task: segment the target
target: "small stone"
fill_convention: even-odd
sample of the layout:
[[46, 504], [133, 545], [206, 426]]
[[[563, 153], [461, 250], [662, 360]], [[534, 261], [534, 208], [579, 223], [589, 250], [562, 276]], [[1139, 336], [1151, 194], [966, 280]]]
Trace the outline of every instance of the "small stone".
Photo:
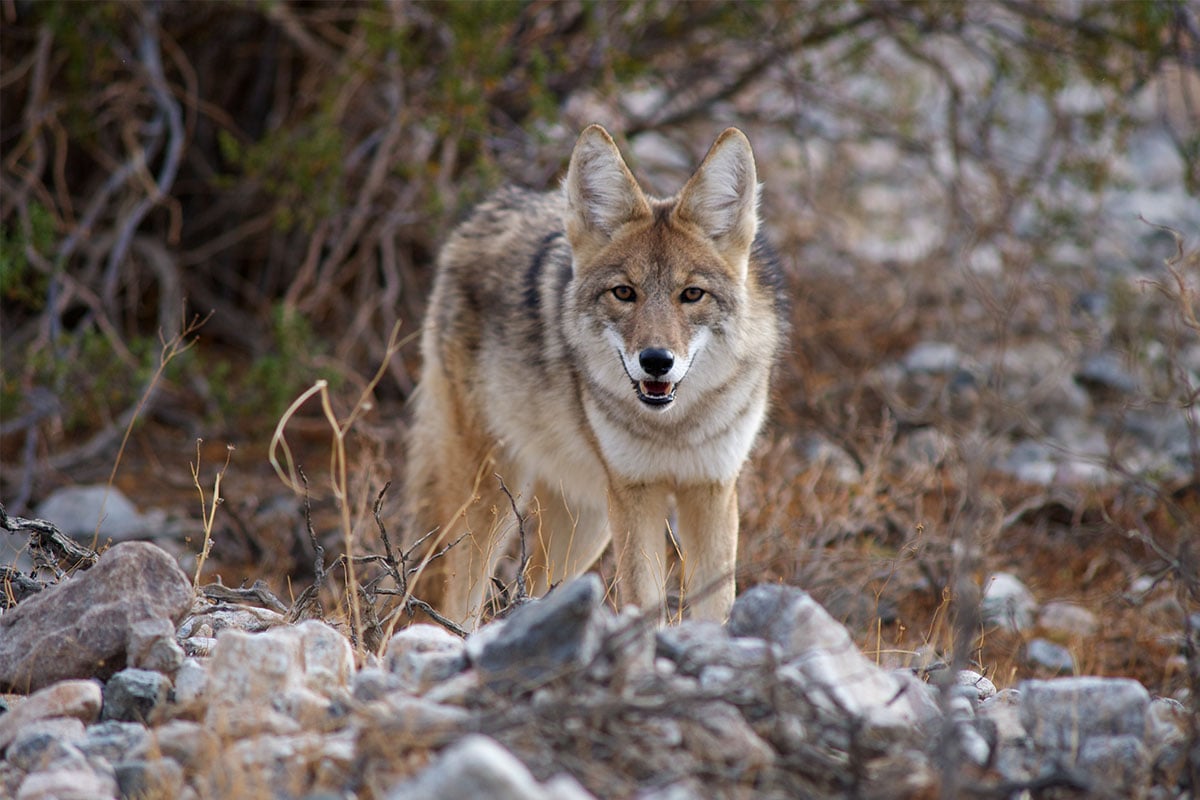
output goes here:
[[359, 748], [364, 754], [374, 754], [386, 758], [394, 756], [398, 748], [441, 747], [459, 738], [469, 730], [472, 720], [471, 713], [459, 707], [437, 704], [423, 697], [415, 697], [402, 692], [394, 692], [382, 700], [369, 704], [358, 713], [368, 722], [361, 728]]
[[35, 721], [25, 725], [8, 747], [6, 757], [9, 764], [27, 772], [33, 772], [45, 769], [53, 762], [72, 760], [86, 766], [86, 757], [76, 745], [85, 739], [85, 730], [82, 721], [70, 718], [50, 718]]
[[280, 631], [290, 630], [300, 637], [305, 684], [309, 689], [327, 696], [338, 690], [348, 687], [350, 678], [355, 670], [355, 660], [353, 648], [346, 637], [326, 623], [310, 618], [290, 628], [281, 628]]
[[1025, 647], [1024, 654], [1025, 661], [1032, 667], [1040, 671], [1054, 675], [1069, 675], [1074, 673], [1076, 667], [1074, 657], [1068, 649], [1062, 646], [1041, 638], [1037, 638], [1029, 641]]
[[198, 659], [191, 657], [186, 657], [176, 673], [174, 681], [175, 701], [180, 705], [186, 707], [200, 702], [205, 694], [208, 682], [208, 674], [206, 668]]
[[101, 716], [103, 720], [114, 720], [130, 722], [145, 722], [151, 719], [155, 710], [167, 702], [171, 689], [170, 680], [159, 672], [130, 668], [117, 673], [107, 682], [104, 691], [104, 700]]
[[124, 666], [135, 625], [148, 620], [165, 619], [172, 625], [190, 609], [193, 594], [191, 584], [170, 555], [150, 542], [125, 542], [108, 549], [95, 566], [33, 596], [0, 615], [0, 687], [28, 693], [67, 678], [107, 678]]
[[348, 696], [348, 682], [354, 666], [353, 651], [344, 635], [322, 622], [311, 620], [296, 626], [283, 626], [260, 633], [248, 633], [232, 628], [222, 629], [209, 662], [204, 694], [208, 698], [206, 721], [229, 735], [249, 736], [258, 733], [286, 735], [297, 733], [309, 724], [324, 729], [337, 720], [341, 707], [331, 702], [331, 696]]
[[1115, 398], [1136, 393], [1139, 389], [1139, 381], [1113, 353], [1099, 353], [1085, 359], [1074, 375], [1076, 382], [1084, 388], [1104, 398]]
[[393, 691], [403, 688], [401, 681], [397, 676], [386, 670], [378, 667], [366, 667], [358, 671], [352, 681], [352, 697], [357, 701], [367, 703], [381, 699]]
[[955, 371], [963, 358], [957, 346], [951, 343], [937, 342], [930, 341], [917, 343], [906, 355], [904, 359], [904, 367], [911, 372], [938, 374], [947, 374]]
[[89, 769], [60, 769], [52, 768], [46, 771], [30, 773], [20, 785], [15, 800], [109, 800], [117, 797], [118, 789], [115, 779], [110, 775], [98, 773]]
[[520, 607], [504, 621], [504, 627], [476, 650], [468, 639], [468, 655], [484, 681], [492, 690], [504, 692], [522, 689], [568, 673], [589, 663], [596, 654], [600, 645], [602, 623], [596, 619], [603, 601], [604, 587], [597, 574], [588, 573], [561, 586], [543, 598]]
[[183, 770], [180, 764], [169, 758], [159, 758], [152, 761], [142, 760], [121, 762], [114, 765], [115, 776], [122, 797], [132, 798], [139, 797], [178, 797], [183, 785]]
[[1148, 783], [1150, 762], [1141, 736], [1122, 735], [1118, 736], [1095, 736], [1084, 739], [1080, 745], [1074, 766], [1085, 773], [1095, 785], [1105, 787], [1105, 794], [1110, 797], [1129, 797], [1136, 787], [1143, 787]]
[[457, 674], [467, 667], [464, 640], [440, 627], [427, 624], [416, 624], [398, 632], [388, 641], [384, 657], [385, 668], [397, 679], [400, 686], [411, 692], [422, 693], [432, 686]]
[[1065, 637], [1092, 637], [1099, 631], [1099, 620], [1093, 612], [1078, 604], [1060, 601], [1051, 601], [1042, 606], [1037, 619], [1038, 625], [1049, 633]]
[[673, 662], [682, 674], [697, 676], [706, 666], [721, 665], [740, 672], [766, 668], [773, 669], [780, 656], [778, 648], [760, 638], [742, 637], [733, 637], [725, 626], [715, 622], [696, 620], [685, 620], [678, 625], [659, 630], [656, 637], [657, 655]]
[[57, 717], [71, 717], [86, 723], [94, 722], [98, 717], [102, 703], [102, 691], [99, 683], [88, 680], [71, 680], [61, 682], [36, 692], [4, 714], [0, 716], [0, 754], [4, 751], [24, 726], [36, 720]]
[[190, 771], [195, 771], [213, 762], [220, 750], [221, 743], [216, 733], [199, 723], [186, 720], [173, 720], [153, 728], [148, 738], [126, 754], [126, 760], [155, 760], [161, 757], [167, 757], [181, 764]]
[[956, 685], [970, 689], [976, 702], [982, 702], [996, 695], [997, 691], [995, 684], [989, 679], [977, 672], [970, 670], [960, 670], [956, 677]]
[[540, 785], [524, 764], [493, 739], [479, 734], [473, 734], [463, 738], [448, 749], [431, 765], [413, 780], [400, 784], [386, 794], [387, 800], [424, 800], [431, 797], [440, 800], [475, 800], [486, 797], [490, 800], [548, 800], [591, 797], [576, 784], [571, 787], [572, 795], [551, 794], [547, 787]]
[[175, 628], [169, 620], [160, 617], [137, 622], [131, 625], [128, 654], [128, 662], [130, 666], [142, 669], [151, 670], [170, 675], [178, 669], [184, 658], [184, 651], [175, 638]]
[[79, 748], [87, 755], [100, 757], [112, 763], [125, 760], [130, 752], [144, 745], [150, 734], [144, 725], [133, 722], [108, 721], [90, 726], [87, 730], [86, 738], [79, 744]]
[[980, 611], [985, 624], [995, 625], [1009, 631], [1018, 632], [1027, 630], [1032, 626], [1037, 605], [1034, 596], [1017, 577], [1008, 573], [1001, 572], [991, 575], [985, 585]]

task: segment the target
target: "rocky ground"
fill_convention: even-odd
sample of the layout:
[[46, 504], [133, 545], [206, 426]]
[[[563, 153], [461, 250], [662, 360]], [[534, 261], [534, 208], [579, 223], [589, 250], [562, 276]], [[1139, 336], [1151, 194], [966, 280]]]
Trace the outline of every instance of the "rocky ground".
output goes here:
[[[288, 625], [286, 612], [199, 597], [171, 557], [153, 544], [133, 542], [114, 546], [91, 568], [22, 601], [0, 617], [0, 685], [11, 691], [0, 719], [0, 795], [20, 800], [84, 798], [472, 798], [582, 800], [586, 798], [1037, 797], [1168, 798], [1190, 796], [1188, 766], [1200, 747], [1185, 707], [1126, 678], [1075, 677], [1024, 681], [1004, 691], [976, 671], [885, 669], [863, 655], [844, 626], [799, 588], [765, 584], [740, 594], [727, 625], [686, 622], [657, 631], [636, 614], [615, 614], [604, 602], [605, 587], [595, 575], [579, 577], [463, 639], [433, 625], [417, 624], [392, 635], [378, 656], [357, 652], [344, 633], [314, 618]], [[1017, 619], [1028, 611], [1019, 600], [1005, 607]]]

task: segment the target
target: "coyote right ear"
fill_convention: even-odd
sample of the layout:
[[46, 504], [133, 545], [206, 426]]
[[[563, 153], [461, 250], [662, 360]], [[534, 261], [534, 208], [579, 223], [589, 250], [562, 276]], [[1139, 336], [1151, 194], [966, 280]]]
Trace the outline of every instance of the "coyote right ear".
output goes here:
[[573, 150], [564, 184], [567, 207], [564, 221], [568, 240], [577, 254], [582, 250], [597, 249], [607, 243], [621, 226], [633, 220], [650, 214], [649, 204], [621, 156], [612, 138], [603, 127], [594, 123], [582, 132]]

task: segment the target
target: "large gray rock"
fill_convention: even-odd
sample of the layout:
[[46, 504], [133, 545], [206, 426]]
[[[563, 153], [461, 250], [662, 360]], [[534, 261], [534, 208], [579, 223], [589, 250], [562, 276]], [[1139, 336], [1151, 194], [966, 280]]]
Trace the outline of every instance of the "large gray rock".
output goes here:
[[1107, 798], [1135, 797], [1147, 783], [1150, 772], [1150, 755], [1144, 743], [1150, 699], [1148, 691], [1136, 680], [1120, 678], [1081, 677], [1042, 681], [1030, 680], [1020, 684], [1020, 719], [1033, 745], [1034, 773], [1047, 772], [1064, 766], [1075, 770], [1085, 781], [1092, 796]]
[[863, 655], [854, 643], [847, 629], [835, 620], [807, 593], [794, 587], [774, 584], [763, 584], [750, 589], [736, 599], [726, 627], [733, 636], [759, 637], [779, 646], [784, 663], [777, 672], [779, 678], [816, 706], [835, 715], [850, 714], [863, 719], [870, 727], [900, 730], [932, 720], [939, 715], [936, 703], [913, 677], [884, 671]]
[[1150, 697], [1144, 686], [1135, 680], [1122, 678], [1079, 677], [1050, 680], [1031, 680], [1020, 683], [1020, 721], [1035, 744], [1042, 748], [1068, 751], [1076, 748], [1084, 738], [1107, 736], [1133, 736], [1140, 739], [1144, 736]]
[[24, 601], [0, 616], [0, 689], [28, 693], [65, 679], [97, 677], [104, 680], [126, 665], [127, 653], [140, 623], [164, 618], [174, 626], [190, 608], [193, 594], [191, 584], [170, 555], [150, 542], [125, 542], [108, 550], [96, 565]]
[[487, 685], [497, 692], [528, 688], [587, 665], [599, 651], [605, 626], [601, 619], [604, 588], [599, 576], [589, 573], [567, 583], [540, 600], [522, 606], [507, 619], [486, 628], [467, 641], [467, 654]]

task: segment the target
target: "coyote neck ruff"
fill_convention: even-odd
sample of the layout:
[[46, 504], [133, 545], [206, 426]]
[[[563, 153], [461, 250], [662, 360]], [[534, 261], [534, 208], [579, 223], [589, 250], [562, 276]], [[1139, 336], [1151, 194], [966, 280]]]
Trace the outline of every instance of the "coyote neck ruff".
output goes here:
[[422, 340], [423, 371], [415, 397], [406, 491], [414, 538], [436, 530], [427, 543], [428, 553], [459, 542], [426, 566], [417, 592], [449, 617], [470, 626], [479, 620], [492, 572], [517, 526], [496, 476], [500, 476], [522, 505], [534, 593], [591, 567], [611, 539], [614, 545], [618, 601], [663, 615], [668, 563], [665, 530], [673, 507], [683, 590], [692, 616], [722, 619], [733, 601], [738, 524], [735, 482], [766, 415], [769, 380], [784, 333], [782, 288], [776, 263], [758, 231], [758, 183], [747, 137], [732, 127], [721, 134], [678, 196], [660, 200], [643, 194], [608, 133], [595, 124], [580, 134], [561, 192], [537, 193], [508, 187], [479, 206], [448, 240], [442, 252]]

